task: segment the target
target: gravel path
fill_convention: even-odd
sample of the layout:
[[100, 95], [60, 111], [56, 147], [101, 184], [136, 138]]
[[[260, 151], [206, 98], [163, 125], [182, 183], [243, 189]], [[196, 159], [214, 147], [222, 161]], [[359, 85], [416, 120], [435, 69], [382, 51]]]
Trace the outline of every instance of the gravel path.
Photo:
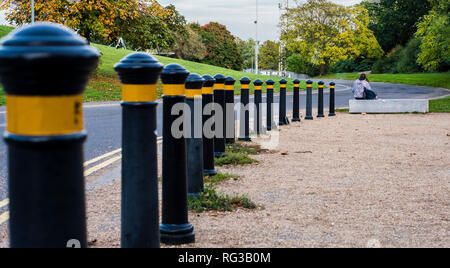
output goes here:
[[[190, 222], [195, 226], [197, 243], [186, 247], [395, 247], [450, 247], [450, 114], [404, 115], [352, 115], [339, 113], [337, 117], [297, 123], [282, 128], [277, 152], [255, 156], [260, 162], [249, 166], [221, 168], [221, 171], [234, 173], [242, 176], [240, 180], [221, 183], [219, 190], [230, 194], [235, 193], [248, 195], [260, 208], [252, 211], [243, 209], [227, 213], [210, 212], [199, 214], [190, 214]], [[93, 247], [120, 247], [120, 178], [114, 178], [102, 187], [94, 188], [87, 193], [89, 241], [97, 240]], [[0, 230], [0, 246], [5, 240], [5, 227]], [[114, 174], [121, 174], [116, 170]]]

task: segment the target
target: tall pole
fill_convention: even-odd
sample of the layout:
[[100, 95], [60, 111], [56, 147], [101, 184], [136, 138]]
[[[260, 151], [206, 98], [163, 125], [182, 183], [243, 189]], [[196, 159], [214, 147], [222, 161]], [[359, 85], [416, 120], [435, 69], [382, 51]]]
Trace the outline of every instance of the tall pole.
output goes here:
[[34, 23], [35, 21], [35, 1], [33, 0], [31, 0], [31, 23]]
[[258, 60], [259, 48], [258, 31], [258, 18], [259, 20], [258, 11], [258, 0], [256, 0], [256, 18], [255, 22], [256, 28], [256, 39], [255, 56], [255, 73], [258, 74], [259, 72], [259, 58]]

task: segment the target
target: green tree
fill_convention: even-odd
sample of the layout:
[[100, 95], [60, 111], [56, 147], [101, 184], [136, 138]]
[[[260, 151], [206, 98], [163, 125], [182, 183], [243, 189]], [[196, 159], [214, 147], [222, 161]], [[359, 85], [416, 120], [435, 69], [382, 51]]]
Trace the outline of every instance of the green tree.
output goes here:
[[243, 65], [243, 58], [238, 47], [235, 37], [227, 30], [226, 26], [220, 24], [216, 22], [212, 22], [200, 27], [193, 24], [193, 29], [197, 29], [201, 37], [203, 42], [207, 49], [206, 56], [201, 62], [208, 64], [231, 69], [237, 70], [241, 70]]
[[378, 58], [383, 55], [383, 51], [377, 41], [372, 31], [368, 29], [369, 20], [367, 10], [361, 6], [347, 7], [329, 2], [325, 0], [308, 0], [305, 4], [300, 4], [294, 8], [289, 8], [283, 13], [280, 25], [282, 31], [281, 35], [281, 39], [286, 45], [288, 51], [300, 54], [311, 64], [320, 66], [320, 73], [324, 74], [331, 65], [341, 60], [352, 59], [359, 57], [366, 58]]
[[442, 1], [436, 0], [431, 0], [430, 3], [434, 6], [427, 16], [424, 16], [418, 25], [416, 36], [421, 39], [421, 51], [418, 56], [417, 62], [426, 70], [429, 71], [448, 70], [450, 63], [450, 24], [449, 20], [450, 6], [450, 1], [446, 0]]
[[255, 40], [251, 38], [245, 41], [238, 38], [237, 39], [237, 44], [243, 58], [243, 69], [250, 69], [254, 68], [255, 58], [255, 52], [256, 42]]
[[[422, 17], [428, 13], [431, 8], [431, 6], [428, 0], [381, 0], [377, 1], [365, 0], [360, 4], [363, 6], [369, 11], [370, 19], [369, 29], [373, 31], [379, 43], [384, 51], [388, 52], [398, 45], [405, 46], [417, 30], [417, 23], [420, 19]], [[448, 2], [448, 0], [444, 0], [443, 2]]]
[[[58, 0], [35, 0], [36, 20], [54, 22], [63, 24], [75, 30], [89, 41], [96, 40], [105, 40], [105, 43], [118, 40], [124, 28], [129, 25], [128, 22], [132, 21], [141, 15], [156, 17], [160, 19], [164, 19], [169, 16], [171, 11], [163, 7], [155, 0], [100, 0], [80, 1]], [[31, 19], [31, 5], [29, 0], [0, 0], [0, 10], [6, 10], [6, 19], [12, 23], [18, 25], [29, 23]]]
[[280, 54], [280, 43], [275, 42], [273, 41], [267, 40], [260, 46], [259, 53], [259, 67], [260, 69], [271, 70], [278, 70], [280, 59], [281, 59]]
[[205, 58], [206, 54], [206, 46], [202, 43], [202, 39], [199, 35], [197, 31], [193, 30], [189, 25], [186, 28], [188, 34], [183, 34], [179, 33], [176, 35], [176, 39], [175, 44], [173, 49], [177, 57], [177, 58], [186, 60], [199, 62]]
[[154, 49], [158, 51], [164, 50], [168, 49], [172, 47], [175, 41], [173, 34], [170, 30], [166, 25], [163, 20], [157, 17], [139, 16], [130, 22], [130, 27], [125, 28], [128, 29], [123, 31], [121, 35], [125, 41], [128, 48], [135, 50], [141, 51], [149, 49]]

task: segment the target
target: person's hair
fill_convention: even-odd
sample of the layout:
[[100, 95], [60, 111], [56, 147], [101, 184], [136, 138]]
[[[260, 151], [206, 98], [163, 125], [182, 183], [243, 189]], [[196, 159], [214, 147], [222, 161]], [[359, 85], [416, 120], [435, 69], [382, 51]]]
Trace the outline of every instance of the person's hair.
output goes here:
[[358, 79], [361, 80], [367, 80], [366, 74], [361, 74], [360, 78]]

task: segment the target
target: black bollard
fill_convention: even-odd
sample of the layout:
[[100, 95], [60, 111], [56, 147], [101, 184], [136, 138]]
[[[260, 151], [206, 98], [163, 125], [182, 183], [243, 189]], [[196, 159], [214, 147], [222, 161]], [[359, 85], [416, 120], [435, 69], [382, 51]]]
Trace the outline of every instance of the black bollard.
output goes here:
[[286, 102], [286, 90], [287, 80], [283, 79], [279, 81], [280, 85], [280, 92], [279, 111], [279, 125], [281, 126], [290, 124], [288, 119], [286, 109], [287, 111]]
[[[188, 221], [187, 186], [186, 145], [186, 140], [184, 136], [185, 127], [181, 130], [173, 126], [173, 123], [184, 122], [184, 114], [178, 115], [172, 115], [172, 107], [181, 107], [185, 102], [185, 82], [189, 74], [189, 72], [181, 66], [177, 64], [169, 64], [164, 69], [161, 75], [161, 79], [163, 83], [163, 131], [162, 174], [162, 223], [160, 226], [161, 238], [161, 242], [170, 245], [177, 245], [195, 242], [194, 228]], [[172, 133], [172, 128], [178, 129], [178, 133]]]
[[187, 79], [185, 86], [186, 88], [186, 103], [190, 109], [190, 133], [186, 133], [190, 136], [187, 139], [187, 169], [188, 191], [188, 196], [199, 196], [200, 193], [203, 192], [204, 186], [203, 178], [204, 174], [203, 167], [203, 144], [202, 103], [202, 88], [205, 81], [199, 74], [191, 74]]
[[301, 121], [300, 114], [300, 98], [299, 94], [300, 88], [300, 80], [298, 79], [296, 79], [292, 82], [294, 83], [293, 92], [294, 90], [293, 101], [293, 116], [292, 121], [295, 122], [299, 122]]
[[225, 109], [224, 114], [226, 139], [226, 143], [229, 144], [235, 143], [235, 122], [234, 99], [234, 87], [236, 80], [232, 77], [227, 77], [225, 81]]
[[321, 81], [317, 84], [319, 85], [318, 94], [318, 113], [317, 117], [321, 118], [325, 117], [324, 112], [324, 83], [325, 82]]
[[254, 98], [255, 108], [254, 115], [255, 133], [259, 136], [262, 132], [262, 89], [263, 81], [259, 79], [258, 79], [253, 82], [255, 90], [254, 93]]
[[[214, 147], [214, 133], [206, 133], [203, 128], [203, 152], [204, 174], [206, 176], [213, 176], [217, 174], [217, 171], [215, 170]], [[214, 104], [213, 103], [213, 87], [216, 80], [212, 76], [208, 75], [204, 75], [203, 77], [205, 81], [202, 91], [202, 102], [203, 120], [202, 124], [205, 129], [205, 125], [210, 121], [214, 119], [212, 112], [210, 113], [206, 113], [205, 110], [208, 106], [212, 108]], [[207, 128], [210, 130], [213, 128]]]
[[306, 114], [305, 119], [308, 120], [312, 120], [314, 119], [312, 115], [312, 87], [313, 83], [310, 79], [306, 82], [307, 86], [306, 103]]
[[332, 82], [330, 84], [330, 101], [329, 112], [329, 116], [336, 116], [335, 109], [335, 84], [336, 83]]
[[214, 129], [215, 133], [214, 144], [215, 157], [222, 157], [225, 153], [225, 144], [226, 130], [225, 128], [226, 122], [223, 120], [225, 115], [225, 106], [226, 108], [225, 99], [225, 83], [226, 77], [220, 74], [215, 75], [216, 82], [214, 86], [214, 102], [216, 106], [214, 114], [215, 122]]
[[271, 131], [274, 127], [273, 113], [274, 93], [274, 86], [275, 82], [271, 79], [266, 81], [267, 89], [267, 94], [266, 98], [267, 106], [267, 119], [266, 117], [267, 128], [266, 126], [267, 131]]
[[250, 133], [249, 128], [249, 108], [250, 110], [249, 103], [249, 92], [251, 80], [247, 77], [243, 77], [240, 81], [241, 85], [241, 100], [240, 121], [240, 131], [239, 140], [242, 141], [251, 141]]
[[159, 222], [158, 183], [157, 158], [157, 84], [163, 65], [151, 56], [144, 53], [133, 53], [120, 61], [115, 67], [122, 83], [122, 168], [121, 243], [122, 248], [160, 248]]
[[83, 171], [83, 144], [87, 136], [83, 122], [82, 95], [90, 75], [99, 62], [99, 51], [88, 45], [87, 41], [68, 28], [56, 24], [44, 23], [37, 23], [20, 28], [8, 35], [0, 44], [0, 77], [6, 95], [7, 125], [4, 137], [8, 147], [8, 184], [10, 204], [9, 239], [11, 248], [65, 248], [68, 244], [87, 247], [84, 176]]

